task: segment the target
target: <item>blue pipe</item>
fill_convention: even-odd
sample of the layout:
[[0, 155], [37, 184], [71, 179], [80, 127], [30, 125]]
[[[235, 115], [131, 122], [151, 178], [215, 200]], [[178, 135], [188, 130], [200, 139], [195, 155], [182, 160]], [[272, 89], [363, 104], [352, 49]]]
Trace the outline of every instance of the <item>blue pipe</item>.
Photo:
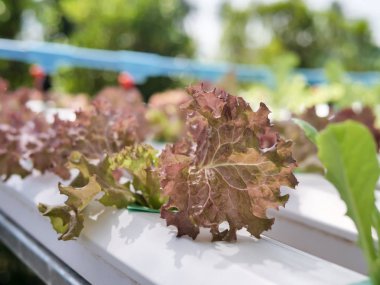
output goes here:
[[[275, 82], [274, 76], [268, 68], [263, 66], [257, 66], [241, 65], [226, 63], [205, 63], [198, 61], [189, 59], [161, 56], [156, 54], [130, 51], [111, 51], [76, 47], [62, 44], [42, 42], [22, 41], [4, 39], [0, 39], [0, 58], [8, 60], [20, 61], [32, 64], [38, 64], [49, 74], [56, 72], [60, 67], [69, 66], [121, 72], [126, 71], [130, 73], [137, 82], [143, 82], [147, 77], [154, 76], [190, 76], [199, 79], [214, 81], [231, 71], [235, 73], [238, 80], [242, 82], [257, 82], [270, 86], [274, 86]], [[326, 78], [322, 69], [298, 69], [294, 72], [302, 75], [308, 83], [312, 85], [326, 83]], [[346, 75], [352, 80], [371, 85], [380, 82], [380, 72], [351, 72]]]

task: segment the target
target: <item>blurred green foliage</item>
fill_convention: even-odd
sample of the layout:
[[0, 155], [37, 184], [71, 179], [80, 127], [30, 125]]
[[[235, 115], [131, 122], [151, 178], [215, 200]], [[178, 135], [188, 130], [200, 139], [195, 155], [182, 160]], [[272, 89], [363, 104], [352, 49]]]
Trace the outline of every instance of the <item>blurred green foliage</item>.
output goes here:
[[182, 22], [184, 18], [190, 10], [190, 6], [182, 0], [163, 0], [159, 1], [149, 0], [110, 0], [106, 1], [100, 0], [39, 0], [40, 4], [35, 6], [39, 18], [46, 27], [46, 40], [57, 40], [78, 46], [111, 50], [126, 49], [147, 52], [153, 52], [164, 55], [173, 56], [180, 55], [191, 56], [194, 50], [193, 42], [184, 32]]
[[[358, 106], [372, 106], [378, 118], [380, 114], [380, 84], [367, 85], [350, 80], [346, 75], [346, 70], [355, 71], [380, 70], [380, 49], [372, 42], [372, 34], [367, 22], [363, 20], [350, 20], [345, 17], [339, 5], [334, 3], [325, 11], [311, 11], [302, 0], [277, 1], [271, 4], [258, 4], [254, 2], [250, 5], [243, 9], [237, 9], [227, 2], [222, 6], [221, 13], [223, 24], [222, 48], [226, 59], [236, 62], [250, 64], [258, 64], [263, 63], [269, 65], [273, 73], [275, 81], [271, 87], [253, 83], [249, 86], [241, 87], [239, 93], [256, 108], [261, 101], [266, 103], [273, 112], [271, 117], [278, 119], [289, 118], [290, 114], [302, 114], [306, 109], [316, 105], [331, 105], [337, 110], [349, 107]], [[309, 86], [303, 77], [292, 72], [295, 67], [324, 67], [325, 75], [328, 82], [319, 86]], [[376, 122], [380, 126], [380, 118]]]
[[377, 118], [376, 125], [380, 127], [380, 84], [367, 85], [353, 80], [346, 76], [346, 71], [339, 61], [330, 60], [325, 64], [324, 72], [327, 78], [328, 82], [317, 86], [309, 86], [302, 75], [296, 74], [292, 72], [293, 68], [297, 63], [297, 58], [289, 54], [273, 61], [272, 69], [276, 82], [274, 86], [266, 86], [259, 84], [253, 84], [242, 88], [237, 92], [256, 109], [261, 101], [267, 104], [272, 112], [272, 118], [276, 120], [285, 120], [289, 118], [291, 114], [301, 115], [307, 109], [314, 106], [323, 105], [332, 107], [336, 111], [346, 108], [360, 108], [366, 106], [371, 106]]
[[[130, 50], [156, 53], [169, 56], [192, 56], [194, 52], [194, 46], [192, 40], [185, 34], [183, 26], [183, 19], [191, 9], [183, 0], [163, 0], [159, 1], [151, 0], [111, 0], [107, 1], [97, 0], [42, 0], [40, 5], [36, 7], [38, 16], [46, 28], [46, 39], [50, 41], [57, 41], [83, 47], [113, 50]], [[58, 86], [63, 86], [65, 91], [72, 92], [86, 92], [93, 94], [104, 86], [115, 84], [117, 76], [115, 73], [80, 69], [69, 69], [58, 73], [55, 81]], [[163, 81], [157, 80], [158, 85], [149, 84], [153, 92], [171, 87], [175, 82], [163, 79]], [[142, 88], [147, 87], [143, 84]]]
[[290, 53], [299, 57], [299, 67], [320, 67], [330, 60], [340, 61], [346, 69], [354, 71], [369, 70], [375, 70], [380, 68], [380, 49], [373, 43], [371, 30], [366, 20], [348, 20], [342, 12], [341, 8], [337, 3], [333, 3], [330, 8], [324, 11], [311, 11], [303, 0], [279, 1], [272, 4], [253, 4], [243, 10], [234, 8], [228, 3], [224, 4], [221, 11], [224, 29], [222, 42], [226, 58], [240, 63], [272, 63], [274, 59]]
[[12, 0], [0, 0], [0, 31], [1, 37], [6, 38], [14, 38], [20, 30], [21, 24], [21, 18], [23, 10], [28, 7], [28, 0], [20, 0], [16, 1]]
[[[130, 50], [156, 53], [169, 56], [182, 56], [191, 57], [194, 53], [195, 49], [192, 39], [184, 32], [183, 21], [186, 15], [190, 12], [191, 8], [184, 0], [109, 0], [105, 1], [99, 0], [23, 0], [19, 1], [7, 0], [0, 0], [0, 11], [3, 4], [7, 13], [11, 13], [12, 17], [8, 18], [2, 27], [10, 25], [12, 32], [5, 28], [0, 30], [0, 37], [15, 38], [20, 30], [20, 20], [24, 9], [33, 9], [44, 28], [45, 40], [70, 44], [82, 47], [112, 50]], [[116, 73], [81, 69], [63, 69], [54, 78], [54, 83], [68, 92], [86, 92], [92, 94], [96, 92], [105, 85], [115, 84], [117, 77]], [[163, 81], [155, 80], [159, 82], [156, 92], [163, 84], [166, 88], [178, 85], [175, 81], [168, 79]], [[148, 88], [155, 89], [154, 85]]]
[[[22, 12], [29, 7], [28, 0], [0, 0], [0, 37], [5, 38], [11, 39], [17, 37], [21, 27], [21, 22]], [[7, 78], [10, 79], [11, 87], [16, 87], [22, 84], [30, 84], [31, 80], [28, 75], [28, 65], [18, 62], [13, 62], [2, 60], [0, 60], [0, 76], [5, 74]]]

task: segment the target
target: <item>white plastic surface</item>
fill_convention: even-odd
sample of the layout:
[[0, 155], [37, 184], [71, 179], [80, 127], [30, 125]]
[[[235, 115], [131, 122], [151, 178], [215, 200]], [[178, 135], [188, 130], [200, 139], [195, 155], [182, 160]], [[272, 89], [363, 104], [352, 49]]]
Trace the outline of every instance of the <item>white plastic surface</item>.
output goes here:
[[[357, 244], [358, 235], [354, 224], [350, 218], [345, 215], [346, 211], [346, 207], [335, 188], [322, 176], [314, 174], [298, 174], [297, 177], [299, 184], [296, 190], [284, 189], [283, 193], [288, 193], [290, 198], [285, 208], [279, 211], [271, 211], [271, 214], [276, 217], [276, 222], [272, 230], [267, 233], [268, 236], [289, 245], [312, 254], [362, 273], [367, 273], [367, 268], [361, 250]], [[379, 207], [379, 197], [377, 197], [378, 205]]]
[[56, 189], [57, 178], [51, 175], [38, 176], [22, 180], [14, 177], [5, 185], [0, 185], [0, 208], [64, 261], [93, 284], [208, 284], [343, 284], [352, 284], [365, 280], [365, 276], [301, 252], [267, 238], [257, 241], [245, 232], [238, 232], [238, 243], [230, 244], [223, 242], [209, 243], [210, 235], [206, 232], [202, 232], [196, 241], [186, 238], [176, 238], [175, 228], [165, 226], [165, 222], [156, 214], [132, 212], [103, 207], [95, 202], [89, 209], [90, 219], [85, 220], [85, 230], [79, 240], [67, 242], [57, 241], [57, 235], [53, 232], [47, 219], [40, 216], [35, 206], [37, 202], [52, 204], [64, 201], [64, 197], [59, 195]]

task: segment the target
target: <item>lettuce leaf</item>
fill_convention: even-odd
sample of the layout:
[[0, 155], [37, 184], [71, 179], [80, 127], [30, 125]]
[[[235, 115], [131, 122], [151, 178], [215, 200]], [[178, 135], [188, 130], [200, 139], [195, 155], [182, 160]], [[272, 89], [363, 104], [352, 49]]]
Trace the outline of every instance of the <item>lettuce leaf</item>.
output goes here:
[[376, 245], [372, 235], [372, 229], [376, 230], [379, 237], [380, 232], [380, 227], [379, 220], [380, 214], [375, 204], [375, 188], [380, 172], [379, 163], [377, 157], [377, 149], [374, 141], [369, 131], [366, 127], [359, 123], [350, 120], [345, 122], [331, 124], [318, 135], [317, 140], [320, 159], [327, 170], [326, 177], [337, 189], [342, 199], [347, 204], [347, 214], [354, 222], [358, 231], [360, 244], [369, 267], [369, 271], [373, 284], [380, 284], [380, 248]]
[[274, 129], [279, 132], [282, 137], [292, 140], [293, 144], [292, 152], [294, 157], [297, 162], [297, 171], [317, 173], [324, 174], [324, 169], [321, 163], [318, 158], [317, 153], [317, 148], [313, 142], [317, 133], [317, 131], [311, 125], [306, 122], [299, 119], [294, 119], [287, 121], [274, 121]]
[[[295, 166], [291, 151], [291, 142], [282, 139], [273, 131], [268, 118], [269, 110], [263, 103], [255, 113], [241, 97], [232, 96], [222, 91], [205, 91], [202, 86], [188, 89], [193, 99], [184, 107], [187, 112], [187, 126], [188, 136], [171, 146], [167, 146], [160, 156], [160, 171], [161, 185], [169, 200], [161, 209], [161, 217], [166, 219], [168, 225], [175, 225], [178, 229], [178, 236], [187, 235], [195, 239], [199, 232], [200, 227], [210, 228], [213, 240], [236, 241], [236, 230], [245, 228], [258, 239], [262, 232], [271, 228], [274, 219], [268, 218], [266, 213], [268, 209], [285, 205], [289, 195], [281, 195], [279, 186], [288, 186], [294, 188], [298, 183], [292, 172]], [[219, 230], [225, 221], [229, 227], [224, 230]], [[268, 143], [268, 137], [272, 137], [272, 143]]]
[[346, 108], [341, 110], [334, 115], [330, 120], [331, 124], [332, 123], [342, 122], [348, 120], [353, 120], [361, 123], [366, 126], [371, 133], [375, 141], [377, 146], [377, 150], [379, 150], [380, 144], [380, 130], [376, 126], [376, 117], [371, 108], [366, 106], [358, 110], [351, 108]]
[[179, 108], [182, 104], [190, 100], [190, 96], [182, 89], [175, 89], [153, 94], [149, 99], [149, 108], [147, 112], [147, 118], [152, 127], [155, 140], [169, 142], [173, 142], [177, 140], [184, 134], [186, 114]]
[[[44, 115], [33, 112], [25, 105], [34, 93], [26, 88], [9, 94], [0, 94], [1, 103], [0, 110], [0, 174], [5, 180], [15, 173], [23, 177], [30, 174], [32, 169], [27, 169], [22, 165], [22, 161], [30, 161], [34, 168], [42, 173], [47, 171], [55, 173], [64, 180], [70, 179], [70, 172], [65, 166], [68, 157], [72, 151], [78, 151], [91, 159], [103, 159], [105, 155], [117, 152], [129, 145], [143, 141], [149, 133], [145, 116], [146, 108], [139, 94], [120, 94], [117, 89], [108, 89], [98, 95], [91, 108], [77, 112], [75, 121], [64, 121], [55, 116], [53, 122], [48, 122]], [[120, 99], [116, 100], [117, 95], [120, 95]]]
[[159, 209], [166, 200], [163, 196], [160, 187], [158, 174], [156, 168], [158, 163], [157, 152], [154, 148], [146, 144], [141, 144], [125, 148], [120, 152], [112, 156], [110, 160], [110, 169], [114, 170], [126, 170], [132, 177], [132, 185], [135, 190], [134, 196], [139, 205], [154, 209]]
[[155, 169], [157, 163], [156, 150], [144, 144], [127, 147], [118, 153], [108, 156], [97, 162], [90, 162], [84, 155], [79, 152], [73, 152], [70, 156], [67, 165], [68, 169], [77, 169], [79, 173], [69, 186], [63, 186], [59, 183], [59, 189], [60, 193], [68, 197], [66, 204], [51, 207], [40, 203], [39, 210], [45, 216], [50, 217], [53, 227], [57, 232], [61, 234], [60, 239], [66, 240], [78, 238], [83, 228], [84, 212], [87, 206], [95, 200], [106, 206], [112, 206], [121, 209], [135, 204], [152, 209], [159, 209], [166, 200], [161, 194], [158, 176]]
[[70, 240], [78, 237], [84, 226], [83, 227], [84, 218], [83, 211], [97, 194], [100, 192], [100, 188], [94, 177], [90, 177], [88, 183], [84, 186], [80, 188], [75, 188], [71, 186], [65, 186], [59, 185], [60, 193], [68, 196], [68, 198], [64, 205], [54, 206], [49, 206], [40, 203], [38, 206], [39, 211], [45, 216], [49, 217], [52, 225], [56, 232], [61, 234], [59, 238], [61, 240]]

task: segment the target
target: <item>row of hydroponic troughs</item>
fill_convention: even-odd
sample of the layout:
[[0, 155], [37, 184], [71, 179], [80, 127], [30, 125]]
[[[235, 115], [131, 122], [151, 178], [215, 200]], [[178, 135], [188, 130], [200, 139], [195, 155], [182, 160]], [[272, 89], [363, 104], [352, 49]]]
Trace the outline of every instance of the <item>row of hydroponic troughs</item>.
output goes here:
[[[369, 267], [369, 273], [374, 284], [380, 284], [380, 248], [376, 240], [380, 230], [380, 214], [375, 205], [375, 187], [380, 172], [377, 157], [379, 137], [375, 116], [370, 107], [355, 103], [349, 108], [337, 108], [338, 104], [326, 104], [316, 99], [317, 106], [304, 106], [303, 112], [292, 113], [278, 105], [273, 104], [275, 112], [270, 120], [270, 111], [265, 103], [250, 104], [243, 98], [232, 95], [209, 84], [198, 84], [183, 90], [170, 90], [152, 96], [146, 105], [135, 87], [108, 87], [101, 91], [91, 100], [46, 93], [33, 89], [21, 88], [14, 91], [8, 90], [6, 83], [2, 81], [0, 95], [0, 175], [6, 180], [14, 174], [23, 177], [51, 171], [63, 180], [58, 186], [59, 192], [68, 198], [62, 205], [38, 205], [40, 213], [49, 218], [60, 239], [68, 240], [77, 238], [81, 233], [87, 206], [95, 200], [105, 206], [126, 209], [130, 207], [148, 211], [159, 211], [168, 224], [177, 227], [179, 237], [185, 234], [196, 240], [200, 227], [209, 228], [213, 241], [237, 241], [236, 231], [244, 228], [257, 239], [273, 225], [275, 219], [267, 217], [267, 210], [285, 205], [289, 197], [281, 194], [280, 187], [295, 188], [298, 182], [293, 173], [296, 170], [322, 173], [338, 190], [358, 231], [360, 243]], [[44, 112], [35, 112], [31, 106], [37, 101], [43, 101], [46, 108], [68, 104], [77, 109], [74, 118], [66, 120], [59, 117], [47, 118]], [[170, 141], [160, 153], [146, 142], [153, 140]], [[318, 110], [322, 105], [326, 109], [323, 117]], [[279, 114], [285, 110], [287, 114], [284, 120]]]

